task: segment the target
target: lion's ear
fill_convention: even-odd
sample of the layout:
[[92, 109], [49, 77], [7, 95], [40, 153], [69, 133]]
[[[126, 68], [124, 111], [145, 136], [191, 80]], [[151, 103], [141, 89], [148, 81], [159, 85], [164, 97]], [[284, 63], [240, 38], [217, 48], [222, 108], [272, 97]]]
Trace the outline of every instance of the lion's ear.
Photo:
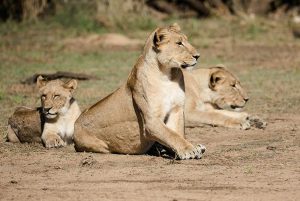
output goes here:
[[70, 90], [71, 93], [75, 92], [74, 91], [77, 87], [77, 80], [73, 79], [69, 81], [64, 84], [63, 87]]
[[40, 88], [46, 85], [47, 81], [40, 75], [39, 75], [36, 82], [37, 87]]
[[210, 75], [209, 84], [209, 88], [213, 90], [215, 89], [215, 87], [218, 83], [222, 82], [223, 78], [223, 76], [222, 76], [220, 71], [218, 69], [217, 71], [213, 71]]
[[165, 36], [165, 35], [160, 27], [159, 29], [158, 29], [155, 31], [153, 39], [153, 43], [154, 47], [158, 47], [160, 43], [164, 40]]
[[228, 68], [223, 64], [218, 64], [214, 67], [226, 69]]
[[170, 29], [174, 30], [178, 32], [182, 31], [181, 30], [180, 26], [176, 23], [172, 23], [174, 24], [170, 25]]

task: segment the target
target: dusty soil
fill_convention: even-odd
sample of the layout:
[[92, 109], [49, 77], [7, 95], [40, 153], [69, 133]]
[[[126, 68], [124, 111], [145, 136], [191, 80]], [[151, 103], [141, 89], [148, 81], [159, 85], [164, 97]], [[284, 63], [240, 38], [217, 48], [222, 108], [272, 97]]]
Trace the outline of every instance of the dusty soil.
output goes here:
[[106, 155], [90, 153], [76, 153], [71, 145], [65, 148], [48, 150], [39, 145], [0, 143], [0, 200], [148, 200], [280, 200], [300, 200], [300, 115], [277, 114], [267, 117], [268, 125], [265, 130], [252, 129], [245, 131], [209, 126], [187, 129], [187, 138], [194, 143], [203, 143], [208, 148], [202, 160], [193, 160], [181, 161], [146, 155], [137, 156], [123, 155]]

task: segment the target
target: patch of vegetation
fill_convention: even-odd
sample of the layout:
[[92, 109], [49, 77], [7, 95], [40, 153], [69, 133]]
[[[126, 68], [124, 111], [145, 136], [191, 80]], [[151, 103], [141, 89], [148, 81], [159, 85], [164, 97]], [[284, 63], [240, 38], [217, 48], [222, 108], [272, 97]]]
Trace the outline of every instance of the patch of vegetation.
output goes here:
[[79, 32], [96, 32], [100, 33], [105, 31], [105, 28], [98, 23], [97, 22], [92, 14], [96, 12], [96, 8], [95, 3], [94, 1], [86, 2], [75, 1], [71, 1], [66, 4], [68, 5], [60, 4], [59, 3], [59, 7], [57, 9], [57, 13], [52, 17], [48, 17], [46, 20], [53, 23], [54, 22], [60, 25], [65, 28], [71, 28]]
[[263, 28], [263, 27], [256, 23], [251, 23], [247, 26], [246, 31], [246, 38], [251, 39], [249, 40], [253, 40], [258, 37], [258, 35], [263, 33], [267, 30]]
[[248, 166], [248, 167], [245, 168], [244, 173], [247, 174], [253, 174], [253, 167]]
[[0, 90], [0, 101], [4, 99], [5, 97], [5, 93], [1, 88]]

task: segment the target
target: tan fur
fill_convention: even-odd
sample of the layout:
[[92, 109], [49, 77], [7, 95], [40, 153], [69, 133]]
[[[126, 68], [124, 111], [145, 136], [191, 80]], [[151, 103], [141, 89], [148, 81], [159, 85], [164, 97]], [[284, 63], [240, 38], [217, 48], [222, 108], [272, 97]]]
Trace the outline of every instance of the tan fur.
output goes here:
[[8, 121], [8, 131], [7, 140], [10, 142], [27, 142], [32, 143], [34, 142], [41, 143], [41, 137], [43, 122], [44, 122], [41, 115], [42, 110], [43, 109], [39, 108], [34, 109], [26, 107], [18, 107]]
[[17, 109], [9, 119], [8, 134], [8, 141], [15, 142], [43, 142], [46, 147], [60, 147], [72, 143], [74, 130], [74, 123], [81, 113], [78, 104], [72, 96], [73, 91], [77, 88], [77, 80], [72, 80], [66, 83], [59, 80], [55, 80], [47, 82], [40, 76], [37, 81], [41, 98], [42, 107], [40, 108], [34, 109], [23, 107]]
[[179, 25], [173, 25], [169, 27], [156, 29], [147, 39], [143, 53], [139, 58], [128, 78], [127, 82], [114, 92], [100, 101], [83, 113], [75, 123], [74, 143], [77, 151], [87, 151], [103, 153], [143, 154], [152, 146], [154, 142], [158, 142], [172, 149], [180, 159], [200, 158], [205, 149], [203, 145], [194, 146], [184, 138], [184, 110], [185, 92], [183, 76], [180, 68], [192, 68], [199, 56], [195, 48], [188, 43], [186, 36], [181, 33]]
[[227, 127], [231, 128], [248, 129], [252, 126], [251, 125], [262, 128], [266, 126], [265, 122], [257, 117], [253, 117], [245, 112], [228, 111], [229, 108], [234, 109], [239, 109], [245, 106], [246, 103], [249, 98], [245, 90], [241, 85], [239, 80], [223, 66], [220, 65], [215, 67], [204, 69], [197, 69], [190, 72], [185, 72], [184, 77], [186, 85], [186, 102], [185, 106], [186, 126], [196, 126], [201, 124], [207, 124]]

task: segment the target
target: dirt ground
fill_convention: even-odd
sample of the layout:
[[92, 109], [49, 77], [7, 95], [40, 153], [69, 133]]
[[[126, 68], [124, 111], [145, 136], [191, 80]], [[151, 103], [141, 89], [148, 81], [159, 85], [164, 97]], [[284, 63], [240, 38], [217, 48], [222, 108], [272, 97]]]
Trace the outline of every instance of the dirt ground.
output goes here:
[[283, 114], [269, 116], [267, 120], [269, 124], [265, 130], [252, 129], [247, 131], [207, 126], [187, 129], [187, 138], [194, 143], [203, 143], [208, 148], [202, 160], [193, 160], [181, 161], [146, 155], [139, 156], [121, 155], [106, 155], [90, 153], [75, 153], [72, 146], [64, 148], [47, 150], [39, 145], [13, 144], [2, 142], [0, 146], [0, 173], [1, 177], [0, 184], [0, 200], [148, 200], [280, 200], [300, 200], [300, 137], [299, 133], [300, 115], [291, 115]]

